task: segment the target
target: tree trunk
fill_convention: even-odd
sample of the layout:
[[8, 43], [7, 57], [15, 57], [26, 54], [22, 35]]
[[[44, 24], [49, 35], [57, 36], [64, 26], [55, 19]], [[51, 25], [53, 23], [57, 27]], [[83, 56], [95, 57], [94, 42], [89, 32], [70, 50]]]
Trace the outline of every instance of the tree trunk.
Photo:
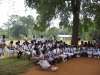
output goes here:
[[71, 0], [72, 7], [73, 17], [73, 21], [72, 34], [71, 44], [73, 44], [77, 46], [78, 44], [78, 33], [79, 19], [79, 14], [80, 8], [81, 0]]
[[72, 39], [71, 43], [75, 44], [73, 45], [78, 45], [78, 31], [79, 19], [79, 13], [75, 12], [74, 14], [73, 12], [73, 21], [72, 34]]

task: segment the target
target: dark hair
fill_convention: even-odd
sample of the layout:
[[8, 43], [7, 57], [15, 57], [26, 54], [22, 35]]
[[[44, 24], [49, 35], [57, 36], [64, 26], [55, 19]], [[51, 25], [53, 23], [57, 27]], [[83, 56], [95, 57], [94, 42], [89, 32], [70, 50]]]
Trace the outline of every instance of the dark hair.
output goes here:
[[45, 50], [44, 51], [43, 49], [42, 54], [45, 54]]
[[5, 38], [5, 35], [1, 36], [4, 38]]
[[19, 39], [17, 42], [20, 43]]
[[41, 38], [43, 38], [43, 35], [41, 35]]
[[28, 36], [26, 35], [25, 35], [26, 37]]
[[14, 41], [10, 41], [11, 45], [13, 42]]
[[14, 43], [17, 45], [18, 45], [18, 42]]

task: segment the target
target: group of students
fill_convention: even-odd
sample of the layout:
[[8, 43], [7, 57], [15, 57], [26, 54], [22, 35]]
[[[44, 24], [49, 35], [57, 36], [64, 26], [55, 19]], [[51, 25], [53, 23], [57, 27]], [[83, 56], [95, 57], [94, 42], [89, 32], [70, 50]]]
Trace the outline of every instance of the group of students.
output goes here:
[[[37, 60], [43, 69], [49, 68], [53, 71], [57, 70], [58, 67], [51, 66], [54, 65], [57, 63], [59, 63], [63, 61], [64, 62], [73, 57], [80, 57], [83, 53], [83, 55], [87, 55], [89, 57], [96, 56], [94, 55], [98, 56], [99, 59], [100, 55], [100, 51], [99, 42], [97, 43], [93, 43], [91, 42], [90, 44], [90, 41], [86, 42], [81, 41], [81, 45], [77, 46], [73, 45], [75, 44], [69, 45], [62, 41], [57, 41], [55, 35], [52, 40], [45, 40], [45, 39], [42, 35], [39, 41], [37, 43], [36, 41], [36, 37], [35, 39], [34, 35], [32, 39], [30, 43], [27, 39], [27, 35], [24, 39], [25, 40], [22, 45], [20, 45], [20, 41], [17, 41], [15, 46], [14, 47], [13, 41], [10, 41], [9, 45], [7, 46], [8, 50], [8, 56], [10, 57], [15, 53], [17, 53], [17, 57], [20, 58], [22, 54], [24, 54], [26, 58], [26, 55], [29, 59], [32, 58]], [[5, 45], [5, 39], [4, 39], [5, 37], [3, 36], [1, 40]], [[0, 57], [2, 55], [3, 55], [1, 52], [0, 50]], [[1, 51], [1, 49], [3, 50], [5, 49], [1, 48], [0, 49]]]

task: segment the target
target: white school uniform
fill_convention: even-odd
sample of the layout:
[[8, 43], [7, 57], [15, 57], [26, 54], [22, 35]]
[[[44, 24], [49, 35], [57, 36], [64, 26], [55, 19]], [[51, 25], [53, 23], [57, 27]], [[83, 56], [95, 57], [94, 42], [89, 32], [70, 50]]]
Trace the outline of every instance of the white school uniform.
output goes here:
[[57, 50], [55, 49], [53, 50], [54, 58], [57, 58]]
[[34, 46], [34, 44], [29, 44], [28, 47], [30, 50], [31, 52], [32, 50], [32, 46]]
[[53, 59], [53, 51], [49, 51], [48, 54], [48, 58], [51, 62]]
[[[60, 55], [62, 58], [64, 62], [65, 60], [64, 59], [67, 58], [67, 53], [66, 55], [63, 48], [61, 51], [60, 49], [61, 54]], [[66, 59], [66, 60], [67, 60], [68, 59]]]
[[35, 50], [33, 48], [32, 53], [32, 58], [37, 59], [38, 58]]
[[15, 52], [14, 49], [10, 48], [15, 46], [11, 44], [9, 44], [8, 47], [9, 47], [8, 52], [8, 57], [12, 56]]
[[24, 54], [30, 55], [30, 51], [28, 46], [26, 44], [24, 47]]
[[41, 52], [40, 57], [42, 60], [39, 60], [39, 62], [42, 68], [45, 69], [51, 66], [48, 62], [47, 60], [43, 60], [44, 58], [44, 56]]
[[17, 53], [21, 50], [20, 49], [19, 45], [16, 45], [14, 51], [16, 53]]
[[74, 54], [80, 54], [80, 50], [79, 50], [75, 47], [72, 49], [74, 50]]
[[[5, 53], [6, 50], [5, 47], [4, 48], [0, 48], [0, 53]], [[1, 44], [5, 44], [5, 39], [1, 38], [0, 41]]]
[[32, 37], [32, 41], [35, 41], [36, 40], [35, 36], [33, 39]]
[[74, 55], [73, 50], [72, 48], [67, 48], [68, 50], [68, 56], [70, 57]]
[[89, 47], [87, 51], [88, 56], [89, 55], [92, 55], [93, 53], [93, 48], [91, 47]]
[[43, 43], [46, 41], [44, 40], [46, 39], [42, 38], [39, 40]]
[[98, 51], [94, 50], [96, 51], [93, 51], [93, 55], [98, 55]]
[[86, 47], [82, 47], [81, 53], [86, 52], [87, 52]]
[[98, 48], [98, 54], [100, 57], [100, 48]]

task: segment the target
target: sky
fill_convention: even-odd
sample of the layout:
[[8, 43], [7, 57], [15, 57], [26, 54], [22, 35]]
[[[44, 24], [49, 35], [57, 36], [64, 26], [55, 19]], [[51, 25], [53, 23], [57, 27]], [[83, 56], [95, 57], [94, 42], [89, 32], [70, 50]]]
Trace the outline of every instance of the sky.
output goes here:
[[[36, 19], [37, 14], [36, 11], [37, 10], [27, 9], [27, 12], [24, 4], [24, 0], [0, 0], [0, 27], [4, 26], [3, 25], [3, 23], [7, 22], [9, 18], [9, 16], [14, 14], [18, 15], [23, 16], [31, 15]], [[56, 26], [54, 27], [58, 27], [58, 20], [55, 20], [51, 27]], [[2, 2], [1, 3], [1, 1], [2, 1]]]

